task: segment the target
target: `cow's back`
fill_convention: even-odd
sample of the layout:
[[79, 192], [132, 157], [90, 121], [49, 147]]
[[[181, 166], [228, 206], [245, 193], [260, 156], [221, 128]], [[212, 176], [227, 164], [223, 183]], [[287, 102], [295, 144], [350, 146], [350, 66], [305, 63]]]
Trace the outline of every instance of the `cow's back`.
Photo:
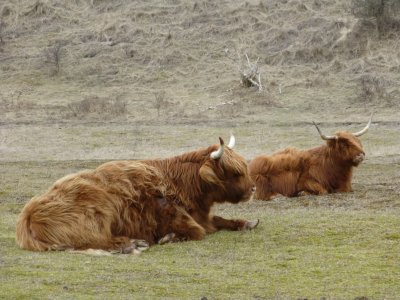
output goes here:
[[[21, 248], [40, 251], [56, 249], [66, 249], [107, 248], [107, 244], [113, 236], [125, 236], [151, 240], [150, 236], [157, 226], [152, 209], [157, 197], [161, 197], [163, 190], [161, 178], [158, 172], [150, 167], [134, 162], [114, 162], [105, 164], [94, 170], [81, 172], [65, 176], [59, 180], [46, 192], [42, 195], [31, 199], [24, 207], [18, 219], [17, 226], [17, 241]], [[142, 230], [143, 226], [146, 230]]]
[[256, 193], [255, 197], [258, 199], [269, 200], [273, 195], [280, 194], [288, 196], [293, 196], [297, 194], [297, 182], [301, 174], [307, 166], [308, 157], [306, 152], [290, 147], [279, 151], [271, 155], [264, 155], [256, 157], [250, 162], [249, 167], [250, 176], [256, 184]]

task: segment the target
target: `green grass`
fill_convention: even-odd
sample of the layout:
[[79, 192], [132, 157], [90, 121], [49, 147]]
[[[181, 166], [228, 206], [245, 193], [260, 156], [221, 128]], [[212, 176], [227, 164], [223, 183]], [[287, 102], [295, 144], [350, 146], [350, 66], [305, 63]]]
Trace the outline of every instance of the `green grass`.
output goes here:
[[[261, 219], [259, 227], [250, 232], [220, 232], [206, 237], [203, 241], [178, 243], [152, 247], [140, 256], [120, 255], [99, 257], [63, 252], [36, 253], [20, 250], [15, 243], [15, 225], [17, 216], [30, 195], [42, 192], [56, 179], [67, 173], [99, 165], [98, 161], [71, 161], [67, 162], [30, 162], [0, 163], [7, 175], [2, 178], [7, 190], [14, 190], [13, 194], [0, 192], [0, 298], [13, 299], [89, 299], [93, 298], [144, 299], [199, 299], [204, 296], [210, 299], [294, 299], [302, 298], [315, 299], [352, 299], [363, 296], [373, 299], [396, 299], [400, 293], [398, 282], [400, 275], [400, 237], [399, 198], [398, 191], [394, 189], [398, 172], [395, 165], [386, 165], [387, 178], [380, 171], [383, 166], [376, 164], [364, 164], [355, 175], [356, 183], [354, 193], [329, 195], [320, 197], [310, 196], [293, 199], [280, 197], [270, 202], [254, 201], [237, 205], [222, 205], [216, 208], [216, 213], [231, 218]], [[383, 189], [378, 183], [383, 181], [387, 183]], [[21, 176], [21, 172], [32, 175]]]
[[140, 256], [119, 255], [111, 257], [96, 257], [59, 252], [33, 253], [17, 249], [14, 240], [14, 233], [9, 229], [1, 234], [2, 266], [0, 273], [2, 280], [1, 294], [9, 298], [63, 298], [110, 297], [127, 298], [136, 296], [142, 298], [185, 298], [198, 299], [204, 296], [210, 299], [225, 299], [234, 297], [238, 299], [267, 298], [333, 298], [349, 299], [359, 296], [366, 296], [373, 299], [394, 298], [400, 293], [400, 287], [397, 283], [400, 273], [398, 266], [400, 255], [399, 235], [396, 228], [400, 228], [400, 219], [397, 212], [380, 213], [370, 212], [345, 212], [340, 210], [302, 209], [280, 212], [270, 209], [265, 204], [265, 209], [257, 213], [261, 220], [260, 227], [252, 232], [222, 232], [207, 236], [204, 241], [180, 243], [153, 247]]

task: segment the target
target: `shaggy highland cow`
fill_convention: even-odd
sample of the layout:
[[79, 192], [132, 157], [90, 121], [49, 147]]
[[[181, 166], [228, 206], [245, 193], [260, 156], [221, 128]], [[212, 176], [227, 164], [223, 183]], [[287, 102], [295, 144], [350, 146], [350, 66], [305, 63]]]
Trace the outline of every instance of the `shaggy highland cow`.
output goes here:
[[220, 145], [214, 145], [207, 148], [166, 159], [137, 161], [115, 161], [106, 163], [91, 171], [84, 171], [61, 178], [46, 193], [30, 200], [22, 210], [17, 223], [16, 238], [20, 248], [37, 251], [75, 249], [75, 250], [100, 249], [112, 252], [125, 253], [137, 252], [151, 244], [185, 240], [201, 240], [207, 234], [223, 229], [234, 230], [246, 230], [255, 228], [259, 221], [230, 220], [211, 214], [213, 204], [225, 202], [236, 203], [249, 200], [254, 192], [254, 185], [249, 175], [245, 159], [232, 150], [235, 142], [233, 135], [228, 146], [220, 138]]
[[269, 156], [265, 155], [255, 157], [249, 164], [249, 172], [256, 185], [255, 199], [270, 200], [274, 195], [279, 194], [289, 197], [295, 197], [302, 193], [306, 193], [319, 195], [328, 193], [343, 192], [348, 192], [352, 190], [351, 185], [353, 167], [358, 166], [363, 160], [365, 155], [360, 141], [358, 137], [366, 133], [370, 126], [372, 120], [372, 116], [364, 129], [356, 133], [351, 133], [344, 131], [337, 132], [335, 135], [327, 136], [323, 134], [315, 123], [314, 123], [322, 139], [326, 141], [326, 145], [307, 150], [300, 150], [292, 147], [284, 149]]

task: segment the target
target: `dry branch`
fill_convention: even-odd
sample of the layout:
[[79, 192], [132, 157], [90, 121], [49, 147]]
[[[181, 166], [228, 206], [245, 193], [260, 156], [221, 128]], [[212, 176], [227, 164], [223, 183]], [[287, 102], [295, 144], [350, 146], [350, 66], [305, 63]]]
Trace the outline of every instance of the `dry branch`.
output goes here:
[[244, 86], [248, 87], [257, 86], [259, 90], [260, 91], [264, 90], [263, 89], [261, 81], [261, 75], [259, 71], [258, 64], [259, 59], [258, 57], [255, 63], [251, 63], [249, 58], [247, 54], [245, 54], [247, 62], [247, 68], [243, 68], [243, 67], [239, 68], [239, 70], [241, 74], [241, 82]]
[[239, 63], [234, 59], [228, 55], [229, 51], [229, 49], [225, 49], [225, 53], [227, 54], [227, 58], [235, 62], [241, 78], [240, 80], [242, 85], [246, 87], [250, 87], [257, 86], [260, 92], [264, 89], [263, 88], [261, 81], [261, 74], [259, 70], [258, 63], [259, 59], [258, 57], [255, 63], [251, 63], [251, 62], [247, 54], [248, 53], [245, 53], [246, 61], [247, 61], [247, 65], [244, 64], [242, 60], [242, 55], [240, 55], [238, 51], [236, 52], [238, 59]]

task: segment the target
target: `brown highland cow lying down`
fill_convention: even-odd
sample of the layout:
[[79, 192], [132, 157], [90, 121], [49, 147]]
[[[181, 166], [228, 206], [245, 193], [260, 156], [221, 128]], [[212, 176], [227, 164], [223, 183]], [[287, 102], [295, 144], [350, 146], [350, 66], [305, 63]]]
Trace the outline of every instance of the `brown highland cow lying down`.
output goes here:
[[135, 161], [115, 161], [106, 163], [91, 171], [84, 171], [61, 178], [44, 194], [33, 198], [26, 204], [18, 218], [16, 236], [17, 242], [22, 249], [38, 251], [75, 249], [73, 250], [100, 249], [112, 252], [125, 253], [137, 252], [153, 244], [184, 240], [202, 240], [205, 235], [222, 229], [233, 230], [246, 230], [255, 228], [259, 221], [231, 220], [212, 215], [211, 209], [214, 204], [225, 202], [236, 203], [249, 200], [255, 189], [247, 169], [247, 165], [244, 158], [233, 151], [234, 136], [227, 147], [220, 138], [220, 145], [215, 145], [168, 159]]
[[306, 193], [320, 195], [320, 194], [351, 191], [352, 170], [363, 161], [365, 154], [361, 143], [358, 137], [366, 133], [370, 126], [372, 119], [372, 114], [368, 123], [364, 129], [356, 133], [351, 133], [344, 131], [337, 132], [335, 135], [329, 136], [322, 134], [318, 126], [314, 123], [322, 139], [326, 141], [326, 145], [307, 150], [301, 150], [294, 148], [287, 148], [269, 156], [265, 155], [255, 157], [249, 164], [249, 172], [256, 185], [256, 191], [255, 198], [262, 200], [270, 200], [274, 195], [279, 194], [289, 197], [293, 197], [297, 196], [301, 193]]

